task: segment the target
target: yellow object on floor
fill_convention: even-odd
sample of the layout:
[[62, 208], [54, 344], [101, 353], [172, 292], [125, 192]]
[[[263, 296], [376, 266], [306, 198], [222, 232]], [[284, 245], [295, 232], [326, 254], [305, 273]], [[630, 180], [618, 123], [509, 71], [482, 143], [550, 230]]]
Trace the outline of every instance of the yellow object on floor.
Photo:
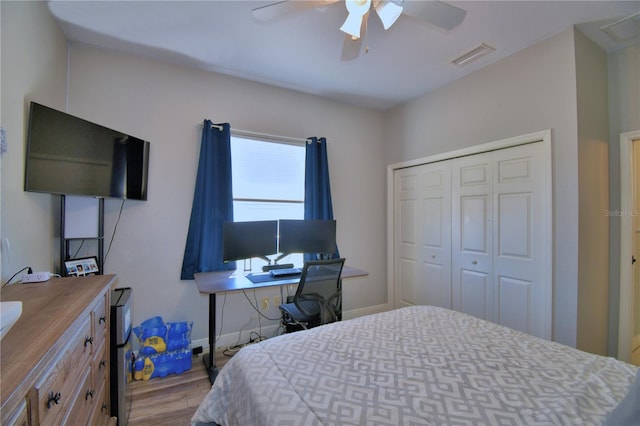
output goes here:
[[143, 363], [136, 362], [134, 374], [134, 380], [148, 380], [152, 377], [155, 367], [153, 361], [149, 358], [144, 358]]
[[151, 336], [146, 339], [143, 344], [143, 347], [150, 347], [154, 349], [156, 353], [161, 353], [165, 351], [167, 346], [165, 341], [164, 338], [157, 336]]

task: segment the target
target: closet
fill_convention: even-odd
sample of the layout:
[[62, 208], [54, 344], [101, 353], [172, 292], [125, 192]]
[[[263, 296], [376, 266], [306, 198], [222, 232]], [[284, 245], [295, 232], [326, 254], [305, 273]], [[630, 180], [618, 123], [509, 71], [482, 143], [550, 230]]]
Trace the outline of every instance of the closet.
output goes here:
[[393, 170], [393, 275], [395, 308], [423, 303], [463, 312], [547, 339], [551, 339], [551, 318], [552, 314], [550, 154], [550, 141], [538, 138], [529, 142], [493, 150], [495, 144], [486, 146], [491, 150], [461, 156], [456, 153], [438, 160]]

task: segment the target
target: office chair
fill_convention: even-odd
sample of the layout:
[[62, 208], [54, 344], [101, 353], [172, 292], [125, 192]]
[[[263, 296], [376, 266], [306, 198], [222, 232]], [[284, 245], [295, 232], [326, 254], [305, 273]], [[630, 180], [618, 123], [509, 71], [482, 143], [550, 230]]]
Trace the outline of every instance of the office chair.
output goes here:
[[304, 265], [298, 287], [291, 303], [284, 303], [279, 306], [283, 316], [282, 322], [287, 330], [293, 329], [297, 326], [306, 329], [341, 319], [341, 275], [345, 260], [344, 258], [327, 260], [307, 261]]

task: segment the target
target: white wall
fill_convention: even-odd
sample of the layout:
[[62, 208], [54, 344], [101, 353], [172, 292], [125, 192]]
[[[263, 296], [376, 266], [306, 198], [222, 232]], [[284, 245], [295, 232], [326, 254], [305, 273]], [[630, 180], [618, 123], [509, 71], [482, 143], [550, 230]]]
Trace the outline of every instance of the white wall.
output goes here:
[[[119, 284], [134, 287], [134, 324], [158, 314], [168, 321], [195, 320], [193, 339], [206, 337], [208, 298], [199, 294], [193, 281], [180, 281], [179, 276], [190, 215], [203, 119], [231, 123], [232, 128], [296, 137], [327, 136], [334, 212], [338, 225], [338, 244], [349, 265], [369, 271], [369, 277], [344, 280], [343, 308], [347, 311], [386, 304], [385, 257], [385, 171], [381, 136], [383, 123], [381, 113], [343, 105], [313, 96], [229, 77], [108, 52], [75, 44], [70, 50], [69, 112], [87, 119], [151, 141], [148, 202], [127, 201], [104, 270], [118, 274]], [[251, 318], [255, 316], [242, 293], [229, 294], [224, 310], [224, 334], [238, 332]], [[107, 199], [105, 224], [107, 242], [116, 223], [121, 201]], [[279, 290], [258, 291], [257, 300], [266, 295], [280, 295]], [[271, 308], [270, 317], [277, 317], [277, 308]], [[218, 314], [222, 311], [223, 300], [218, 300]], [[253, 292], [248, 292], [249, 299], [254, 300]]]
[[609, 148], [608, 115], [607, 61], [605, 52], [578, 31], [575, 31], [575, 47], [578, 123], [579, 197], [579, 236], [578, 309], [577, 348], [606, 356], [608, 345], [609, 242], [609, 229], [608, 216], [604, 213], [609, 207], [608, 154]]
[[2, 275], [2, 284], [23, 267], [30, 266], [36, 271], [51, 271], [57, 263], [58, 244], [54, 236], [58, 203], [51, 195], [23, 192], [25, 142], [29, 100], [37, 99], [57, 109], [64, 109], [66, 80], [66, 42], [43, 2], [23, 2], [1, 1], [0, 5], [1, 11], [1, 111], [0, 122], [6, 131], [8, 150], [0, 159], [1, 171], [1, 203]]
[[495, 63], [460, 80], [396, 109], [390, 114], [387, 137], [386, 162], [390, 164], [520, 135], [548, 128], [552, 129], [554, 250], [554, 314], [553, 339], [575, 347], [577, 323], [578, 226], [578, 178], [576, 90], [573, 29], [571, 29]]

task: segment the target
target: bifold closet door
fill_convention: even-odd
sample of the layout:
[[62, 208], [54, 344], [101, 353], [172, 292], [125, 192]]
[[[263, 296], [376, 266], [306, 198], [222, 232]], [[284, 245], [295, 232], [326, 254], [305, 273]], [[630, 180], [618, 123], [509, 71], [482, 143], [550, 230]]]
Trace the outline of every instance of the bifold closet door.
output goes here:
[[545, 237], [547, 230], [548, 210], [546, 189], [547, 169], [542, 143], [533, 143], [452, 160], [452, 303], [453, 309], [544, 338], [550, 339], [550, 296], [549, 267], [546, 260]]
[[550, 162], [549, 145], [544, 142], [533, 142], [507, 148], [396, 170], [394, 174], [394, 289], [395, 307], [423, 304], [445, 307], [466, 313], [547, 339], [551, 338], [552, 297], [551, 264], [551, 225]]
[[395, 172], [395, 184], [394, 208], [396, 213], [394, 227], [395, 261], [395, 307], [426, 304], [451, 308], [451, 182], [450, 161], [443, 161], [402, 169]]

